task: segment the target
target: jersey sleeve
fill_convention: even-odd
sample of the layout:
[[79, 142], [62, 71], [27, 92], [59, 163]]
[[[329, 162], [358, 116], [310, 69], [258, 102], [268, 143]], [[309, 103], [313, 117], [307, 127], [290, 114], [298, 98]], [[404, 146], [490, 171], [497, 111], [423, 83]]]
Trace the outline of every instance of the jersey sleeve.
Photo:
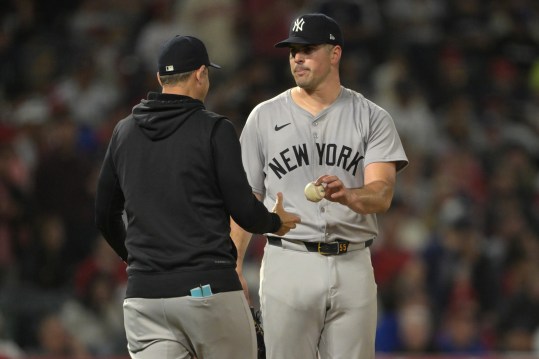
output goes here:
[[365, 166], [371, 163], [380, 162], [395, 162], [398, 173], [408, 165], [408, 160], [403, 147], [401, 140], [397, 131], [393, 120], [389, 113], [376, 105], [370, 104], [373, 106], [369, 122], [369, 129], [366, 140]]
[[259, 131], [259, 113], [260, 105], [253, 109], [248, 118], [243, 129], [240, 137], [242, 157], [243, 164], [248, 180], [253, 192], [265, 196], [265, 187], [264, 182], [265, 178], [264, 174], [265, 172], [264, 165], [265, 161], [262, 148], [264, 140], [258, 136], [261, 136], [263, 131]]

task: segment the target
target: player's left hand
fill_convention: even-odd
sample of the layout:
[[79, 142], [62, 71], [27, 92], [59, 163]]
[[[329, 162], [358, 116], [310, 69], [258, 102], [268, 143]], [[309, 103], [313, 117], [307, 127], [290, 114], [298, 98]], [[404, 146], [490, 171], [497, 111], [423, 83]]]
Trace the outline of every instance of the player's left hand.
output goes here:
[[341, 180], [337, 176], [333, 175], [322, 175], [315, 181], [315, 185], [324, 185], [325, 189], [325, 194], [324, 198], [329, 201], [336, 202], [344, 205], [348, 205], [348, 195], [349, 189], [347, 189]]

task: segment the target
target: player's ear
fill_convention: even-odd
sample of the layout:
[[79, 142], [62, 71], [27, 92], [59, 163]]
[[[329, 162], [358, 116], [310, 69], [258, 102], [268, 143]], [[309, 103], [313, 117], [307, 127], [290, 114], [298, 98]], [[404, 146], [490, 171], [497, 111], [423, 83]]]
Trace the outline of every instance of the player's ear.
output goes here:
[[202, 82], [204, 77], [205, 76], [206, 76], [207, 67], [205, 65], [201, 65], [196, 71], [195, 69], [195, 76], [198, 82]]
[[335, 45], [331, 50], [330, 57], [332, 62], [334, 63], [338, 63], [340, 60], [342, 54], [342, 50], [341, 46], [337, 45]]
[[163, 86], [160, 78], [159, 72], [156, 73], [157, 80], [159, 84], [161, 87]]

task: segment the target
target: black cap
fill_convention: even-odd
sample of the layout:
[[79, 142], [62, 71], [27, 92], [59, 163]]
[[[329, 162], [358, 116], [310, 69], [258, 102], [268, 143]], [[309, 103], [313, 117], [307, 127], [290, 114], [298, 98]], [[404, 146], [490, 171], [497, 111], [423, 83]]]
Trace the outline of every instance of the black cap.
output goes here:
[[291, 25], [288, 38], [276, 44], [275, 47], [287, 47], [293, 44], [330, 44], [343, 46], [343, 39], [341, 29], [335, 20], [325, 14], [317, 13], [307, 14], [297, 17]]
[[177, 35], [177, 36], [163, 44], [158, 59], [158, 70], [160, 75], [168, 75], [192, 71], [197, 69], [202, 65], [210, 66], [216, 68], [221, 68], [220, 66], [210, 62], [206, 48], [202, 41], [197, 38], [190, 36], [181, 36]]

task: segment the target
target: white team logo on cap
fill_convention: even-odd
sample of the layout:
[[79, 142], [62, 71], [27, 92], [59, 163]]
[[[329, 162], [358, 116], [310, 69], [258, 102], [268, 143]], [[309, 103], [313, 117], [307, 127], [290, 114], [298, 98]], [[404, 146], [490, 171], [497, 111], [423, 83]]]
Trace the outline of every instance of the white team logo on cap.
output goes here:
[[168, 71], [172, 71], [174, 70], [174, 66], [173, 65], [169, 65], [165, 67], [165, 70]]
[[295, 32], [302, 31], [304, 23], [305, 23], [303, 19], [304, 18], [300, 18], [295, 20], [294, 25], [292, 31]]
[[335, 38], [333, 34], [330, 34], [329, 37], [330, 40], [335, 40]]

